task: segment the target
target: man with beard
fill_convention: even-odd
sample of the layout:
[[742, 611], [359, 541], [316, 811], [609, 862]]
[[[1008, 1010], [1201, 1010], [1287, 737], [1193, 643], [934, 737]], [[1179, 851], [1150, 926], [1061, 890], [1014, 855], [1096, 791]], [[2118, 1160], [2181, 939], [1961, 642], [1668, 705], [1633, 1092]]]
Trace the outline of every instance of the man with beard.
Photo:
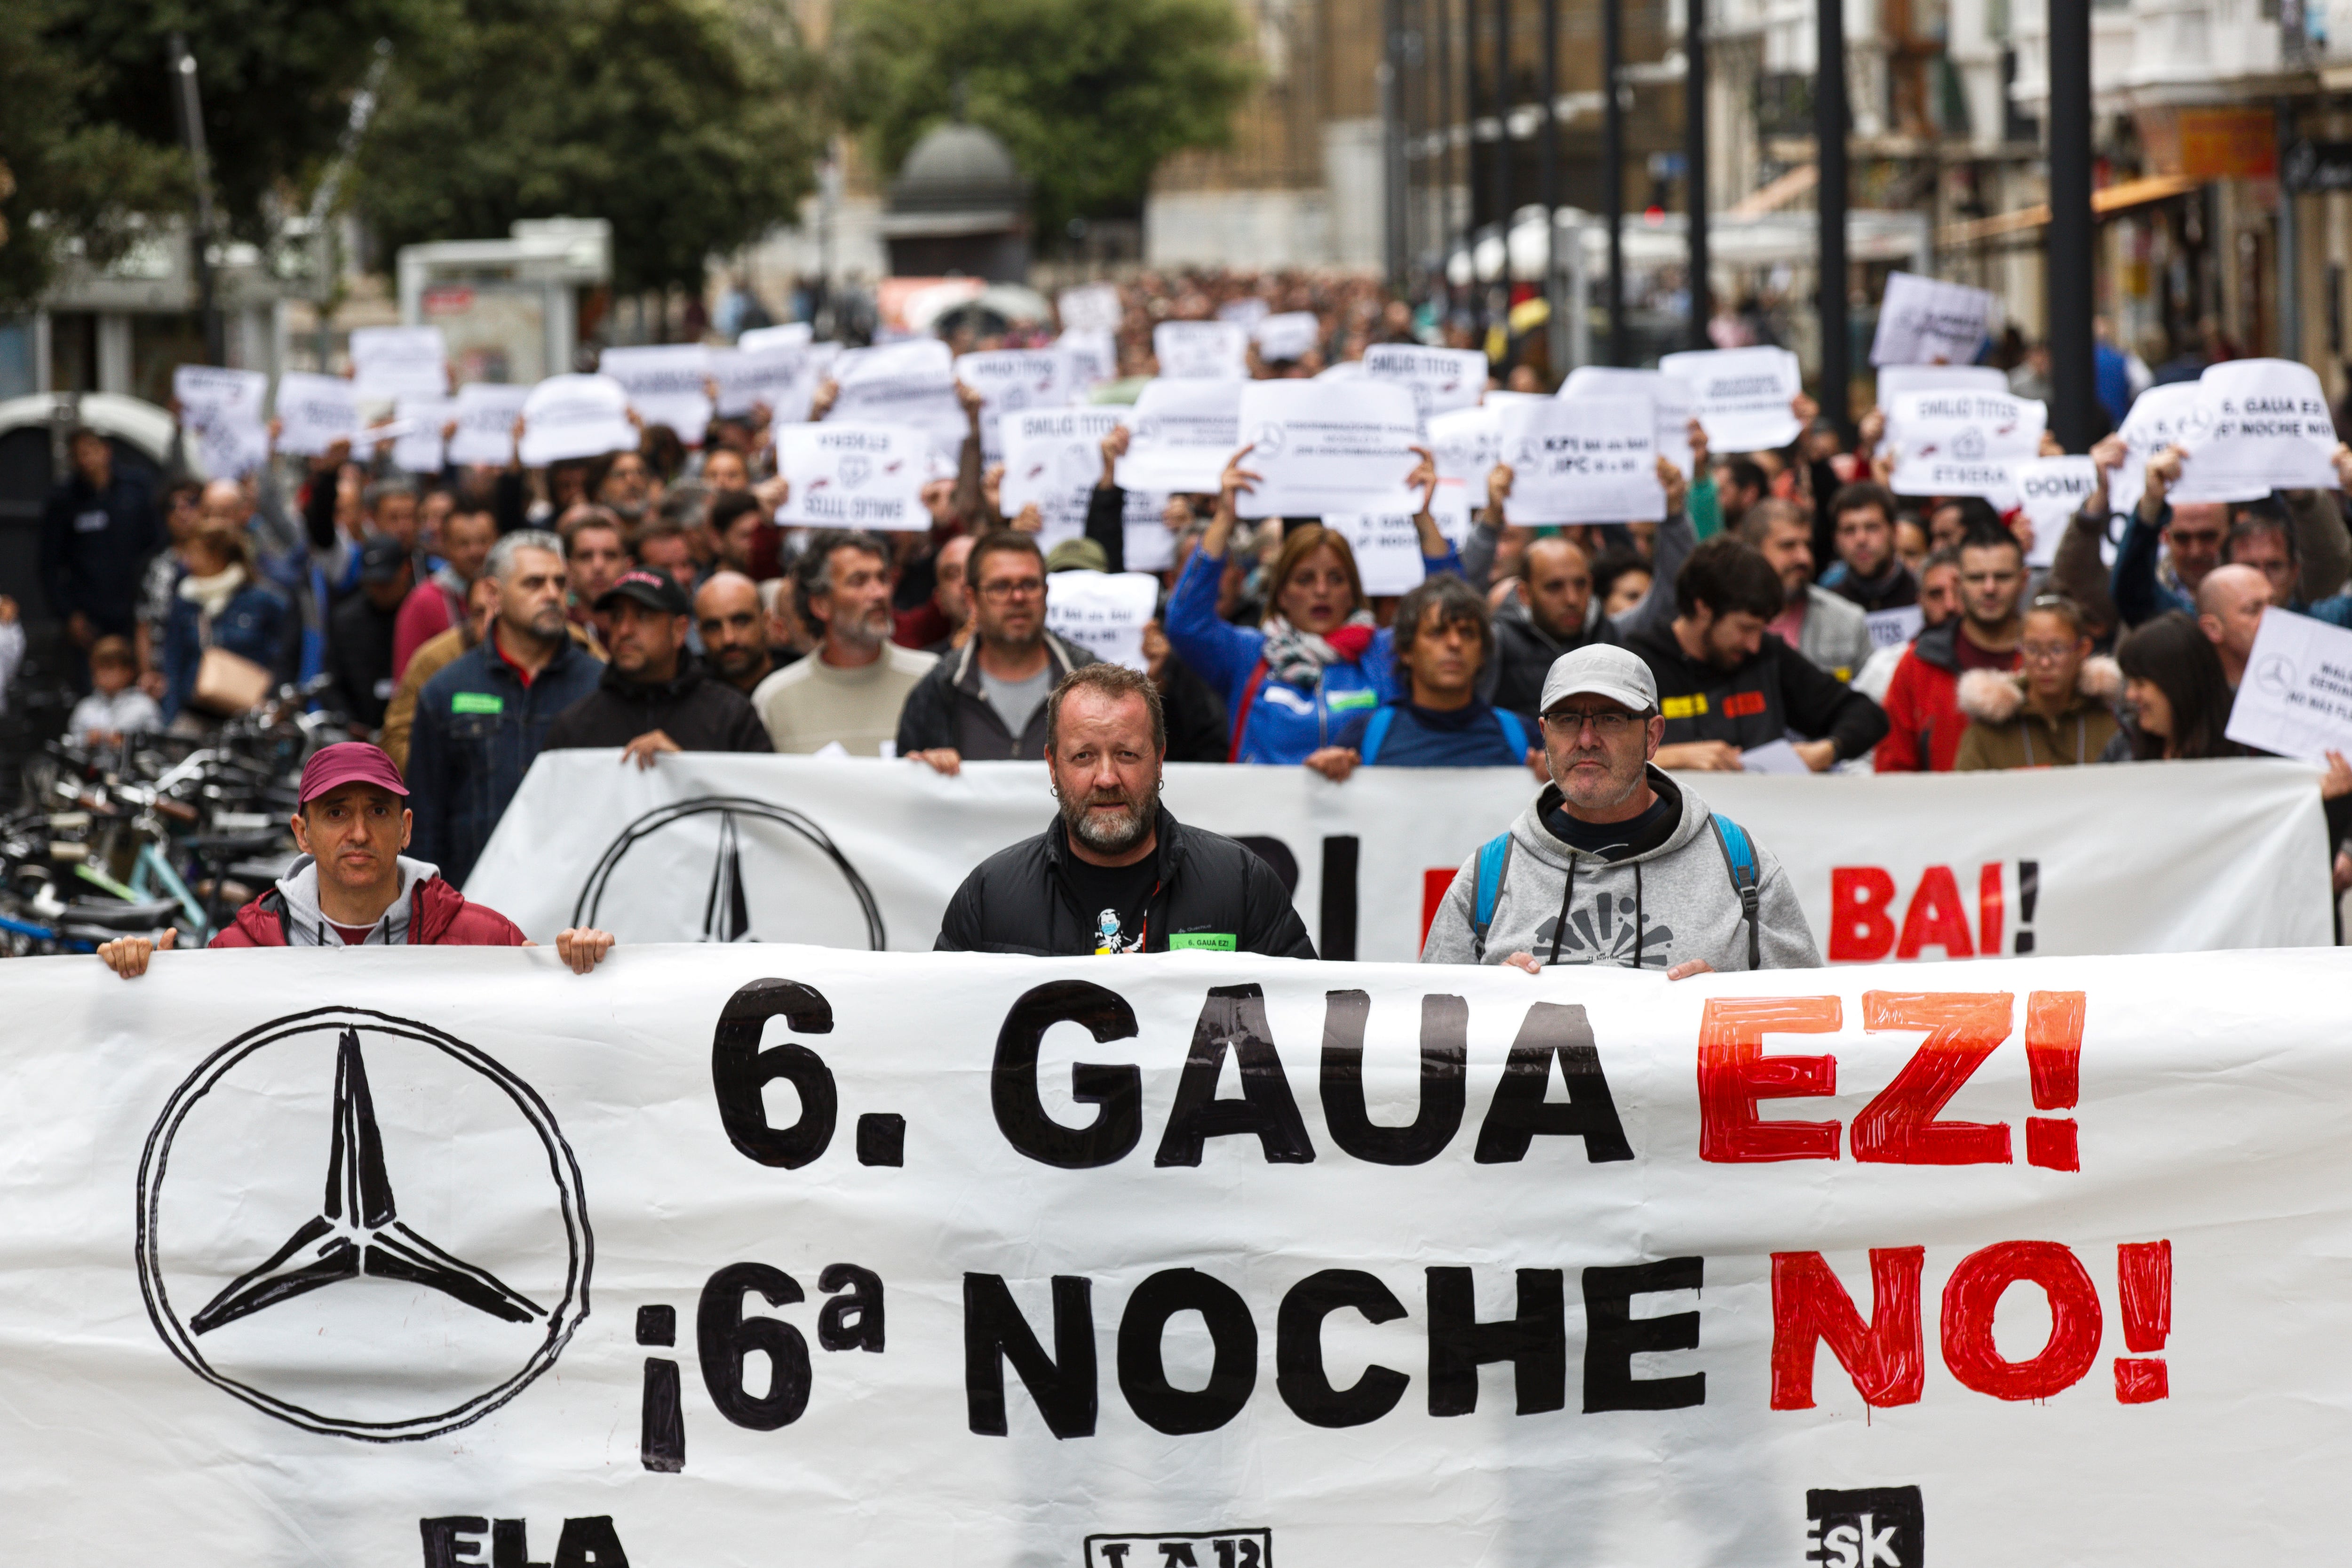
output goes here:
[[1846, 599], [1866, 614], [1915, 605], [1918, 598], [1918, 584], [1895, 550], [1895, 499], [1881, 485], [1865, 481], [1842, 486], [1830, 501], [1838, 561], [1821, 578], [1821, 586]]
[[1118, 665], [1096, 662], [1070, 672], [1045, 701], [1046, 761], [1060, 813], [1044, 833], [995, 853], [971, 872], [950, 901], [935, 947], [941, 951], [976, 951], [1054, 956], [1113, 955], [1191, 949], [1313, 959], [1313, 947], [1278, 875], [1236, 840], [1177, 822], [1160, 799], [1166, 739], [1159, 694], [1146, 675]]
[[2004, 672], [2017, 669], [2023, 626], [2018, 607], [2027, 582], [2022, 550], [2012, 534], [1994, 523], [1968, 535], [1958, 551], [1961, 614], [1920, 633], [1896, 667], [1885, 694], [1885, 714], [1891, 729], [1873, 759], [1876, 772], [1951, 771], [1969, 720], [1958, 706], [1958, 685], [1961, 676], [1977, 668]]
[[683, 590], [667, 575], [638, 570], [626, 573], [593, 605], [607, 617], [609, 658], [597, 689], [559, 715], [548, 730], [542, 750], [621, 747], [623, 761], [648, 770], [662, 752], [766, 752], [772, 750], [768, 736], [743, 694], [709, 673], [686, 647], [691, 605]]
[[1557, 963], [1660, 969], [1672, 980], [1703, 973], [1819, 966], [1822, 961], [1790, 880], [1775, 858], [1659, 768], [1667, 724], [1651, 669], [1632, 650], [1596, 644], [1562, 656], [1541, 692], [1540, 721], [1549, 784], [1508, 831], [1487, 843], [1461, 866], [1430, 926], [1422, 954], [1423, 963], [1504, 963], [1533, 973]]
[[942, 774], [954, 775], [963, 761], [1031, 760], [1043, 756], [1045, 732], [1045, 704], [1050, 690], [1076, 668], [1097, 662], [1092, 653], [1045, 630], [1045, 561], [1033, 535], [1000, 529], [974, 542], [966, 563], [975, 635], [962, 647], [941, 658], [908, 695], [899, 719], [897, 745], [899, 756], [919, 758]]
[[705, 660], [712, 675], [748, 698], [776, 667], [769, 644], [765, 612], [758, 584], [739, 572], [721, 571], [713, 574], [694, 595], [693, 611]]
[[1815, 773], [1869, 751], [1886, 731], [1887, 720], [1877, 705], [1810, 662], [1767, 628], [1787, 602], [1783, 578], [1757, 549], [1735, 537], [1719, 535], [1695, 549], [1672, 582], [1673, 618], [1637, 617], [1627, 627], [1627, 646], [1643, 659], [1654, 676], [1663, 726], [1659, 767], [1743, 772], [1743, 752], [1799, 734], [1794, 752]]
[[1815, 584], [1811, 524], [1795, 503], [1775, 498], [1758, 503], [1738, 523], [1738, 535], [1762, 553], [1780, 579], [1783, 591], [1782, 607], [1767, 624], [1784, 643], [1842, 681], [1848, 681], [1868, 658], [1872, 647], [1866, 616], [1855, 605]]
[[813, 654], [767, 677], [751, 698], [778, 752], [809, 754], [835, 745], [852, 755], [880, 756], [887, 745], [895, 750], [899, 715], [908, 695], [938, 661], [933, 655], [894, 645], [889, 546], [869, 532], [830, 530], [816, 534], [793, 565], [793, 584], [800, 609], [821, 641]]
[[1603, 613], [1593, 587], [1592, 560], [1581, 545], [1564, 536], [1538, 538], [1526, 547], [1519, 563], [1518, 592], [1494, 613], [1494, 674], [1491, 701], [1496, 708], [1519, 713], [1533, 712], [1549, 670], [1560, 656], [1590, 643], [1616, 644], [1622, 640], [1618, 630]]

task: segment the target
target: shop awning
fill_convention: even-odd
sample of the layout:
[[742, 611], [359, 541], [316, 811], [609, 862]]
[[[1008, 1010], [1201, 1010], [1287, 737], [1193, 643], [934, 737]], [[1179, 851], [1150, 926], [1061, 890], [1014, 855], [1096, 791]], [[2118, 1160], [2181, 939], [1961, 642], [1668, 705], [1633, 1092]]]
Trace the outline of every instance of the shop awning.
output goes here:
[[[1938, 248], [1959, 248], [1990, 240], [2030, 232], [2046, 226], [2052, 219], [2049, 205], [2043, 203], [2003, 214], [1948, 225], [1937, 231]], [[2099, 217], [2170, 198], [2195, 189], [2204, 182], [2185, 176], [2153, 176], [2125, 181], [2093, 192], [2094, 216]]]

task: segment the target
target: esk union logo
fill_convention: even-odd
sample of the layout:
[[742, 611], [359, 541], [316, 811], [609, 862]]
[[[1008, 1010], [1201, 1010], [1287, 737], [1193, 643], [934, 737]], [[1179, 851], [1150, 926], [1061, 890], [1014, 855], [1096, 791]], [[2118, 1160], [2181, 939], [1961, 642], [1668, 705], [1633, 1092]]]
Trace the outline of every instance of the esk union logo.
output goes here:
[[151, 1131], [139, 1173], [137, 1259], [148, 1314], [168, 1348], [200, 1378], [275, 1417], [315, 1432], [383, 1443], [427, 1437], [467, 1425], [513, 1398], [553, 1363], [587, 1313], [593, 1247], [578, 1163], [545, 1103], [529, 1085], [479, 1048], [422, 1024], [358, 1009], [324, 1008], [273, 1020], [221, 1047], [178, 1087]]

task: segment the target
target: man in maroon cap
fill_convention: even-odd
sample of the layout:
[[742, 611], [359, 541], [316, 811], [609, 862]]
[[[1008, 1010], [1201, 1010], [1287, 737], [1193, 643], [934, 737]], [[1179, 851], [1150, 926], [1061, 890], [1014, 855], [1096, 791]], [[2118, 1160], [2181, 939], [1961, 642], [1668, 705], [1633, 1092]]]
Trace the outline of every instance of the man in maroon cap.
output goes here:
[[[405, 784], [385, 752], [368, 742], [346, 742], [321, 748], [305, 766], [291, 828], [303, 855], [272, 889], [243, 907], [230, 925], [213, 937], [210, 947], [350, 947], [372, 944], [530, 946], [521, 931], [499, 913], [466, 900], [431, 864], [404, 857], [412, 824]], [[98, 955], [125, 979], [144, 973], [152, 952], [174, 947], [175, 928], [156, 940], [128, 936], [101, 944]], [[614, 944], [610, 932], [568, 928], [556, 938], [558, 953], [577, 973], [588, 973]]]

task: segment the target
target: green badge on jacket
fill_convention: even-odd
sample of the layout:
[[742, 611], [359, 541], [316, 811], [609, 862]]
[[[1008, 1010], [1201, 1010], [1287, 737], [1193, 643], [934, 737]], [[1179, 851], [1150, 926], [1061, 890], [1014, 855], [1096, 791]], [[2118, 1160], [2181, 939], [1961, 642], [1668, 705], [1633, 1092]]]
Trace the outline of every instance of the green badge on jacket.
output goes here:
[[457, 692], [453, 695], [450, 710], [454, 714], [478, 714], [499, 715], [503, 712], [503, 698], [498, 694], [473, 692]]
[[1223, 952], [1234, 952], [1237, 950], [1236, 936], [1233, 933], [1201, 932], [1197, 933], [1172, 933], [1169, 939], [1169, 951], [1199, 950]]
[[1331, 692], [1327, 695], [1327, 707], [1335, 713], [1360, 709], [1377, 709], [1381, 700], [1377, 692], [1368, 689], [1357, 689], [1349, 690]]

